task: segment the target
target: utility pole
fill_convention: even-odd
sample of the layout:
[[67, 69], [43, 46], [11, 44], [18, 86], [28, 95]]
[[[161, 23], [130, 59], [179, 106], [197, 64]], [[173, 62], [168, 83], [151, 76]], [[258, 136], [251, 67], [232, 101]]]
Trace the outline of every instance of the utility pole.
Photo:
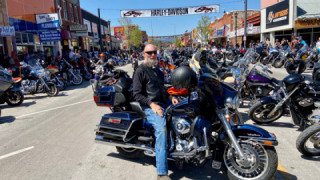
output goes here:
[[245, 12], [244, 17], [244, 47], [246, 50], [246, 46], [247, 42], [246, 44], [247, 40], [247, 0], [244, 0], [245, 9], [244, 14]]
[[101, 32], [101, 23], [100, 12], [100, 8], [98, 8], [98, 12], [99, 22], [98, 28], [100, 43], [100, 51], [103, 52], [103, 44]]
[[237, 17], [238, 13], [236, 11], [235, 14], [235, 48], [237, 44]]

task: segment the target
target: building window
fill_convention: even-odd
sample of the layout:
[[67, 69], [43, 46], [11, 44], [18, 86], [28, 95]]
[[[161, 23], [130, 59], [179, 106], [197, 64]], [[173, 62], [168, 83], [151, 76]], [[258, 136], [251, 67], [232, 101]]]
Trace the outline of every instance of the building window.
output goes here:
[[76, 21], [78, 24], [79, 22], [79, 18], [78, 9], [76, 5], [74, 8], [75, 9]]
[[64, 0], [63, 3], [64, 19], [66, 19], [67, 21], [68, 17], [67, 8], [66, 1]]
[[60, 0], [56, 0], [56, 6], [58, 9], [59, 5], [61, 8], [61, 4]]
[[70, 2], [69, 6], [70, 10], [70, 19], [73, 23], [74, 21], [74, 15], [73, 6]]

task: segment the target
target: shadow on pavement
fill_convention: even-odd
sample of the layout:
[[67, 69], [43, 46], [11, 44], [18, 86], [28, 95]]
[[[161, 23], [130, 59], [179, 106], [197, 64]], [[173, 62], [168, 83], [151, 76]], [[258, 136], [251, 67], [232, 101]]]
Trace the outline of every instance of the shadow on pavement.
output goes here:
[[30, 101], [32, 102], [21, 102], [23, 103], [18, 106], [13, 106], [5, 105], [1, 107], [4, 109], [12, 108], [21, 107], [28, 107], [37, 103], [34, 101]]
[[15, 121], [16, 118], [13, 116], [2, 116], [4, 117], [0, 117], [0, 124], [9, 123], [13, 123], [11, 122]]
[[[204, 165], [198, 166], [193, 165], [195, 164], [189, 163], [184, 163], [183, 165], [183, 169], [178, 169], [175, 163], [175, 161], [169, 160], [168, 163], [169, 170], [173, 172], [174, 173], [169, 174], [169, 175], [171, 179], [181, 179], [183, 178], [204, 180], [205, 179], [225, 180], [228, 178], [222, 172], [218, 172], [218, 171], [211, 168], [211, 161], [206, 162]], [[156, 169], [156, 166], [155, 157], [145, 156], [143, 158], [139, 159], [127, 159], [116, 153], [111, 153], [107, 155], [107, 156], [121, 159], [141, 164], [144, 166], [153, 165]]]
[[254, 123], [254, 125], [263, 126], [274, 126], [278, 127], [291, 128], [296, 128], [296, 126], [292, 123], [277, 122], [271, 122], [273, 123], [266, 124], [262, 124]]
[[68, 83], [68, 85], [66, 89], [60, 92], [62, 92], [72, 90], [78, 89], [81, 88], [88, 88], [86, 87], [90, 86], [90, 82], [89, 81], [85, 81], [85, 79], [82, 84], [77, 86], [73, 85]]
[[282, 176], [281, 177], [277, 177], [277, 174], [275, 177], [276, 179], [283, 180], [281, 179], [286, 180], [297, 180], [297, 177], [294, 175], [290, 174], [290, 173], [278, 170], [276, 174], [278, 173]]
[[301, 158], [308, 160], [314, 161], [318, 161], [316, 162], [320, 161], [320, 156], [309, 156], [301, 155]]

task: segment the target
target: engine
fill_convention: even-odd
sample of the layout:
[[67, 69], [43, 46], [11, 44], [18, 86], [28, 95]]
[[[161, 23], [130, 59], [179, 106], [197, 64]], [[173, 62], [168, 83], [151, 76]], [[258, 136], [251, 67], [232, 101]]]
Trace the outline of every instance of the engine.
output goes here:
[[36, 87], [36, 81], [34, 80], [30, 80], [26, 79], [28, 80], [22, 80], [21, 84], [23, 89], [23, 92], [26, 94], [31, 94], [35, 93], [37, 88]]
[[193, 149], [194, 145], [193, 139], [190, 139], [191, 121], [181, 117], [174, 117], [176, 116], [172, 117], [172, 127], [176, 135], [175, 143], [175, 147], [176, 151], [183, 152], [189, 152]]

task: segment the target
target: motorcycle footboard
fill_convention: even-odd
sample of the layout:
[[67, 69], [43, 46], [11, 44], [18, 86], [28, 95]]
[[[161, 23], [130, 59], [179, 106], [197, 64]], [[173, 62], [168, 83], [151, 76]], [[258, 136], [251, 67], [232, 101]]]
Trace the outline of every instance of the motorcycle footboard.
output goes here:
[[137, 129], [142, 126], [143, 120], [137, 113], [133, 112], [114, 112], [116, 113], [106, 114], [101, 118], [100, 124], [97, 125], [97, 129], [95, 129], [96, 133], [96, 140], [99, 135], [98, 139], [102, 139], [100, 138], [103, 137], [103, 139], [107, 139], [122, 142], [127, 142], [134, 138], [136, 135], [134, 132], [135, 129]]

